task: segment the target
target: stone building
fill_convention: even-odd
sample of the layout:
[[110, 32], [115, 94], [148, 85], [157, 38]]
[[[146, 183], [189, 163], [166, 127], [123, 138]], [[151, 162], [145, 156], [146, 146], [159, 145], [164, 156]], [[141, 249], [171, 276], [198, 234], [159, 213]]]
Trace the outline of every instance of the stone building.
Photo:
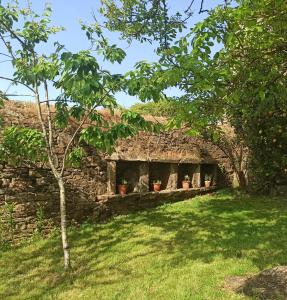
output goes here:
[[[221, 187], [230, 185], [233, 173], [226, 155], [215, 146], [198, 138], [189, 137], [179, 130], [157, 134], [149, 134], [142, 132], [135, 137], [118, 141], [114, 153], [107, 155], [91, 147], [85, 148], [87, 154], [79, 168], [68, 168], [65, 173], [65, 179], [67, 186], [67, 208], [69, 220], [74, 223], [79, 223], [86, 219], [101, 221], [105, 220], [113, 215], [122, 214], [137, 210], [150, 208], [165, 202], [170, 202], [188, 198], [207, 191], [204, 187], [205, 174], [212, 175], [212, 186]], [[30, 235], [41, 225], [46, 230], [59, 221], [59, 203], [58, 186], [48, 168], [42, 165], [23, 164], [17, 168], [2, 163], [0, 178], [0, 193], [1, 223], [7, 222], [8, 214], [5, 208], [7, 204], [13, 204], [13, 216], [16, 236]], [[28, 103], [10, 102], [2, 112], [5, 126], [17, 125], [36, 128], [38, 123], [33, 105]], [[122, 198], [118, 193], [117, 185], [123, 177], [129, 182], [128, 194]], [[189, 175], [192, 183], [192, 188], [188, 190], [181, 189], [181, 183], [185, 175]], [[162, 192], [152, 192], [152, 182], [159, 179], [162, 183]], [[59, 131], [57, 152], [61, 153], [64, 148], [60, 141], [65, 133]]]

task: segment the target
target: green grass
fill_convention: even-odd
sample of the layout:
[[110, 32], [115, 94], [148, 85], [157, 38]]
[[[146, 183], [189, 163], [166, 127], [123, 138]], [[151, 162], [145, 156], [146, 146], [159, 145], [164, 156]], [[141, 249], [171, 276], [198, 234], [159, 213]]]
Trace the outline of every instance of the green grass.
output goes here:
[[62, 255], [59, 236], [37, 241], [0, 253], [0, 299], [100, 299], [134, 299], [138, 300], [149, 299], [199, 299], [248, 299], [222, 288], [225, 278], [229, 276], [251, 274], [263, 269], [281, 264], [286, 264], [287, 258], [287, 200], [264, 197], [249, 197], [224, 191], [210, 196], [204, 196], [170, 205], [166, 205], [154, 210], [115, 218], [106, 224], [96, 225], [86, 225], [71, 231], [72, 250], [71, 250], [73, 269], [72, 274], [66, 275], [62, 272]]

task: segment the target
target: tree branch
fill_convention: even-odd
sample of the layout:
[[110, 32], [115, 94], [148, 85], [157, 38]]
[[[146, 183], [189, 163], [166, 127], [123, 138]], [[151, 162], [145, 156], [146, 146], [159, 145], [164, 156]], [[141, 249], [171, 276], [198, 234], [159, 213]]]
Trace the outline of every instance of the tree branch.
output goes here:
[[201, 6], [200, 7], [199, 14], [206, 12], [208, 12], [208, 10], [204, 9], [203, 8], [204, 0], [201, 0]]
[[90, 115], [95, 109], [101, 105], [101, 103], [108, 94], [111, 91], [108, 91], [95, 105], [91, 108], [81, 122], [78, 127], [75, 131], [69, 142], [66, 147], [63, 158], [63, 162], [62, 167], [60, 172], [60, 176], [62, 176], [65, 168], [66, 158], [71, 145], [73, 142], [78, 133], [81, 129], [84, 124]]
[[0, 55], [3, 55], [4, 56], [12, 59], [13, 57], [10, 55], [0, 52]]
[[32, 97], [35, 95], [27, 94], [9, 94], [5, 93], [4, 95], [7, 97]]
[[192, 6], [195, 0], [192, 0], [188, 7], [188, 8], [183, 12], [187, 14], [191, 9]]
[[26, 49], [26, 48], [32, 53], [34, 53], [34, 50], [29, 49], [29, 48], [23, 40], [11, 29], [3, 22], [0, 21], [0, 25], [2, 25], [6, 30], [8, 32], [21, 44], [24, 49]]
[[51, 113], [49, 101], [49, 96], [47, 82], [45, 79], [44, 83], [45, 95], [46, 102], [46, 106], [48, 114], [46, 115], [48, 115], [47, 119], [48, 119], [49, 143], [50, 150], [52, 155], [53, 155], [53, 151], [52, 147], [53, 143], [53, 133], [51, 117]]
[[7, 60], [0, 61], [0, 65], [2, 63], [8, 62], [11, 62], [12, 60], [11, 59], [7, 59]]
[[[0, 38], [3, 42], [6, 47], [8, 52], [10, 53], [12, 58], [15, 59], [15, 57], [11, 49], [2, 35], [3, 34], [0, 34]], [[2, 54], [0, 55], [4, 55], [10, 57], [6, 54], [0, 53]]]
[[20, 84], [24, 86], [33, 92], [34, 95], [36, 93], [34, 89], [20, 81], [10, 78], [2, 76], [0, 76], [0, 79], [6, 80], [12, 82], [17, 83], [15, 84]]
[[53, 156], [53, 155], [49, 146], [49, 139], [48, 134], [46, 129], [45, 124], [43, 117], [40, 101], [38, 89], [37, 84], [37, 78], [36, 76], [35, 85], [35, 97], [37, 109], [38, 118], [40, 122], [46, 145], [47, 154], [49, 163], [52, 171], [56, 179], [60, 179], [60, 175], [57, 170], [54, 163]]

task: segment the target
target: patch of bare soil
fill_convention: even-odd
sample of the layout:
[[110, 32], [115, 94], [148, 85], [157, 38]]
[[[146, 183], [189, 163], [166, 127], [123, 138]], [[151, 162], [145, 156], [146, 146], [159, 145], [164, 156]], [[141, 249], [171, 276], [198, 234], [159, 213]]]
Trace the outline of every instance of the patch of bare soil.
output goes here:
[[287, 299], [287, 266], [281, 266], [265, 270], [251, 277], [243, 277], [235, 276], [227, 278], [224, 285], [224, 288], [253, 297], [257, 299], [264, 300], [283, 300]]

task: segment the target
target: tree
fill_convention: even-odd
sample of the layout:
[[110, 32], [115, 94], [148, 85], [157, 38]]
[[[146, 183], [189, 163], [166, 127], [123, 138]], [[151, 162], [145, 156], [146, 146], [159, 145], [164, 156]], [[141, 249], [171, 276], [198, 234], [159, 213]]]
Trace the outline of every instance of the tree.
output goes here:
[[260, 191], [268, 191], [282, 179], [286, 178], [287, 166], [286, 154], [284, 150], [287, 140], [285, 132], [286, 125], [286, 54], [286, 32], [287, 28], [286, 1], [282, 0], [277, 1], [271, 0], [257, 1], [243, 0], [232, 4], [227, 3], [210, 11], [207, 18], [193, 27], [186, 35], [179, 39], [174, 39], [167, 48], [158, 50], [159, 62], [149, 64], [145, 62], [138, 63], [134, 71], [128, 74], [131, 80], [127, 87], [130, 93], [139, 95], [140, 99], [144, 101], [153, 98], [157, 100], [167, 87], [176, 87], [181, 90], [183, 96], [177, 98], [185, 108], [186, 113], [176, 116], [174, 123], [179, 125], [180, 121], [190, 125], [192, 133], [208, 131], [217, 137], [220, 124], [230, 124], [234, 129], [240, 146], [248, 147], [250, 182], [254, 183]]
[[[189, 75], [193, 77], [188, 84], [188, 90], [192, 96], [194, 112], [198, 117], [202, 116], [206, 117], [206, 126], [215, 125], [219, 122], [226, 121], [234, 128], [237, 136], [249, 150], [249, 171], [250, 179], [260, 191], [269, 191], [276, 184], [285, 177], [286, 155], [283, 149], [287, 139], [282, 129], [286, 127], [286, 97], [286, 62], [286, 37], [284, 33], [286, 29], [286, 1], [241, 1], [239, 7], [221, 7], [213, 11], [207, 19], [197, 25], [193, 30], [193, 38], [190, 42], [192, 49], [187, 57], [183, 58], [183, 53], [175, 55], [177, 60], [181, 62], [180, 66], [184, 66], [189, 62], [191, 66]], [[213, 46], [215, 42], [223, 43], [223, 48], [215, 53]]]
[[[112, 74], [108, 71], [101, 68], [90, 50], [83, 50], [73, 54], [57, 41], [54, 45], [54, 50], [51, 54], [40, 53], [41, 46], [50, 41], [50, 36], [63, 29], [50, 25], [51, 7], [47, 5], [41, 17], [29, 8], [19, 9], [17, 2], [5, 6], [0, 4], [0, 39], [6, 52], [2, 54], [10, 58], [14, 72], [13, 77], [0, 76], [0, 79], [9, 81], [16, 85], [25, 86], [33, 95], [37, 111], [39, 124], [38, 128], [31, 129], [15, 127], [9, 128], [4, 131], [1, 151], [3, 160], [8, 157], [4, 155], [9, 153], [9, 157], [18, 163], [23, 159], [34, 160], [46, 160], [59, 186], [61, 225], [61, 233], [64, 257], [65, 270], [70, 269], [70, 256], [67, 232], [66, 198], [65, 193], [65, 170], [68, 162], [78, 162], [84, 154], [82, 147], [83, 143], [87, 143], [103, 151], [111, 151], [116, 140], [122, 138], [136, 134], [138, 130], [148, 130], [153, 129], [153, 125], [134, 112], [124, 111], [121, 115], [121, 121], [117, 122], [106, 120], [99, 109], [106, 109], [112, 115], [117, 107], [114, 94], [124, 88], [124, 78], [119, 74]], [[82, 24], [82, 28], [94, 47], [96, 47], [108, 61], [121, 63], [126, 54], [114, 45], [110, 46], [99, 28]], [[59, 155], [56, 150], [57, 146], [56, 137], [60, 129], [65, 130], [69, 135], [69, 140], [65, 144], [64, 155]], [[49, 90], [52, 85], [61, 92], [54, 100], [49, 97]]]
[[[204, 8], [205, 0], [186, 0], [186, 9], [183, 11], [174, 11], [172, 5], [174, 1], [162, 0], [144, 0], [140, 1], [136, 0], [131, 0], [127, 1], [123, 0], [103, 0], [100, 11], [105, 18], [104, 24], [109, 30], [121, 32], [122, 37], [130, 41], [134, 39], [144, 42], [152, 43], [155, 41], [159, 43], [161, 49], [167, 49], [172, 41], [173, 42], [179, 32], [186, 28], [187, 22], [192, 15], [192, 9], [195, 4], [199, 3], [199, 13], [209, 12]], [[227, 4], [227, 0], [223, 1], [223, 3]]]
[[173, 116], [175, 115], [173, 114], [179, 113], [181, 107], [180, 103], [179, 105], [174, 101], [173, 101], [166, 99], [162, 99], [157, 102], [149, 101], [151, 102], [143, 103], [137, 103], [131, 106], [130, 110], [138, 113], [142, 115], [149, 115], [169, 118]]

